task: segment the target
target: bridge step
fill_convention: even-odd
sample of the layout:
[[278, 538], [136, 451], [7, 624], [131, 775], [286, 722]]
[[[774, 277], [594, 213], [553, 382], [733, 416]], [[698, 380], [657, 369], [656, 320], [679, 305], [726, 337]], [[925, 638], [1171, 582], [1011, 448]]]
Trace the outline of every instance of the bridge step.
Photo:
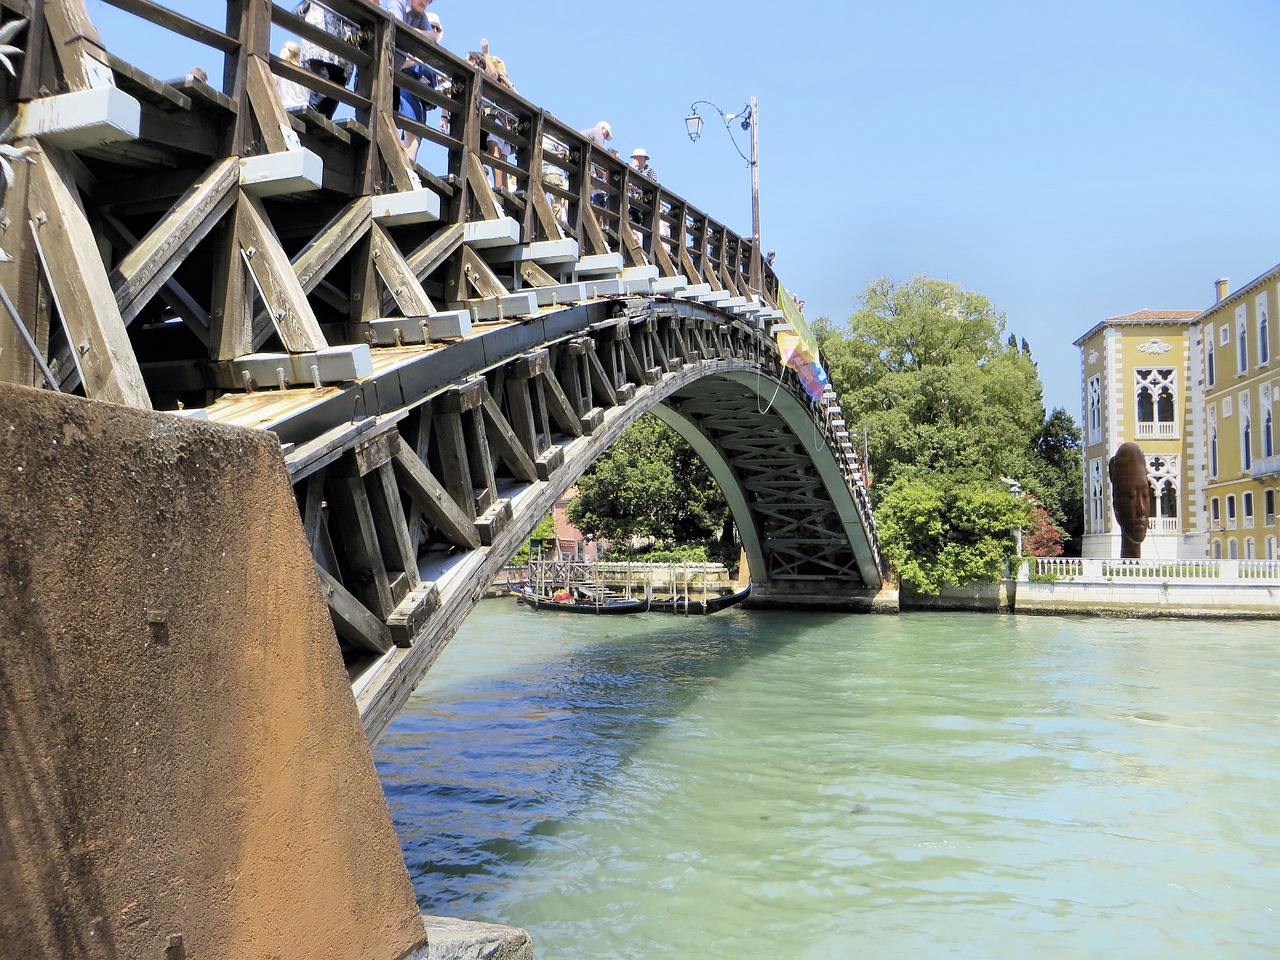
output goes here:
[[405, 224], [435, 222], [439, 220], [441, 204], [439, 196], [429, 189], [403, 191], [377, 195], [372, 198], [372, 218], [383, 226], [393, 226]]
[[242, 158], [240, 162], [240, 184], [248, 192], [259, 197], [279, 196], [317, 190], [322, 186], [324, 169], [321, 158], [309, 150], [301, 148]]
[[422, 630], [432, 613], [438, 608], [440, 601], [440, 591], [434, 582], [420, 584], [411, 590], [397, 606], [387, 620], [387, 625], [395, 646], [403, 648], [411, 647], [416, 637]]
[[290, 386], [319, 386], [325, 384], [348, 382], [372, 375], [373, 371], [370, 349], [366, 343], [325, 348], [314, 352], [289, 354], [285, 353], [255, 353], [220, 363], [216, 366], [219, 381], [231, 380], [223, 386], [244, 389], [251, 384], [253, 388], [286, 388]]
[[105, 86], [32, 100], [23, 108], [15, 139], [32, 135], [42, 142], [71, 150], [115, 142], [135, 140], [140, 136], [141, 104], [114, 86]]
[[470, 313], [461, 310], [443, 312], [429, 316], [382, 318], [367, 322], [352, 324], [351, 329], [355, 336], [368, 342], [373, 346], [398, 346], [404, 344], [422, 344], [466, 337], [472, 333], [472, 323]]
[[495, 540], [509, 524], [513, 518], [513, 510], [510, 500], [504, 499], [497, 501], [474, 522], [480, 538], [482, 546], [492, 546]]

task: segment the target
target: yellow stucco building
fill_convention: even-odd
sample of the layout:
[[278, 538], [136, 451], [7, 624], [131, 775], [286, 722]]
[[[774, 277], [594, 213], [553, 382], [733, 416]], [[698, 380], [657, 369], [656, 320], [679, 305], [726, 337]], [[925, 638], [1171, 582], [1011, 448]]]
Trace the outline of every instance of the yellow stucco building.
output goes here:
[[1111, 508], [1112, 496], [1107, 462], [1123, 442], [1138, 442], [1146, 457], [1152, 494], [1148, 537], [1143, 545], [1143, 556], [1157, 559], [1205, 555], [1206, 543], [1196, 480], [1201, 455], [1196, 442], [1201, 413], [1195, 398], [1202, 371], [1193, 330], [1198, 311], [1144, 311], [1105, 319], [1074, 343], [1081, 350], [1085, 521], [1082, 554], [1085, 558], [1120, 557], [1120, 532]]
[[1280, 555], [1277, 546], [1276, 502], [1280, 485], [1280, 462], [1272, 404], [1280, 399], [1280, 363], [1275, 318], [1280, 305], [1280, 265], [1222, 299], [1197, 318], [1196, 325], [1204, 372], [1202, 393], [1205, 412], [1204, 439], [1204, 510], [1211, 558], [1275, 559]]
[[1275, 316], [1280, 307], [1280, 265], [1232, 293], [1226, 280], [1217, 281], [1216, 303], [1205, 311], [1145, 311], [1108, 318], [1074, 342], [1081, 350], [1085, 520], [1082, 553], [1085, 558], [1120, 556], [1120, 533], [1112, 511], [1107, 462], [1124, 441], [1138, 442], [1146, 457], [1151, 494], [1149, 532], [1142, 551], [1144, 558], [1280, 559], [1276, 507], [1280, 492], [1280, 424], [1280, 361]]

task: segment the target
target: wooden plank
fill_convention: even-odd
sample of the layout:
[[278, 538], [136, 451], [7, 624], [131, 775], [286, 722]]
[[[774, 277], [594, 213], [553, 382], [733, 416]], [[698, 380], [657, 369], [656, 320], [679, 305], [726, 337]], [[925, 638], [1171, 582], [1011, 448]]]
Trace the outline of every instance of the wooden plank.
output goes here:
[[323, 503], [324, 499], [324, 469], [310, 475], [304, 482], [306, 486], [303, 507], [303, 526], [307, 541], [311, 548], [312, 554], [317, 563], [324, 566], [321, 562], [320, 532], [324, 527]]
[[239, 49], [238, 41], [224, 33], [207, 26], [148, 0], [102, 0], [107, 4], [132, 14], [168, 30], [225, 53], [233, 53]]
[[162, 286], [167, 283], [191, 251], [207, 236], [236, 201], [238, 195], [239, 169], [238, 159], [233, 157], [215, 163], [178, 201], [174, 206], [119, 263], [109, 278], [115, 293], [115, 301], [127, 326]]
[[[260, 199], [242, 190], [237, 208], [238, 232], [241, 247], [249, 255], [250, 264], [268, 311], [274, 311], [274, 324], [279, 333], [285, 349], [291, 352], [307, 352], [322, 349], [328, 345], [295, 272], [268, 219]], [[255, 349], [262, 343], [255, 334]]]
[[375, 138], [383, 167], [389, 172], [396, 190], [401, 191], [412, 190], [416, 185], [411, 163], [405, 151], [396, 128], [388, 110], [378, 111], [376, 119]]
[[330, 470], [327, 480], [331, 516], [336, 520], [348, 566], [348, 580], [352, 592], [376, 617], [385, 618], [395, 606], [371, 504], [363, 480], [355, 470], [352, 461], [343, 460]]
[[[462, 415], [463, 435], [466, 443], [467, 457], [473, 491], [479, 491], [476, 497], [476, 513], [482, 514], [489, 509], [496, 498], [496, 481], [494, 471], [492, 454], [489, 446], [482, 409], [476, 409]], [[485, 543], [483, 531], [481, 531], [482, 543]]]
[[243, 218], [237, 214], [224, 220], [214, 260], [212, 307], [210, 318], [210, 337], [213, 360], [229, 360], [253, 352], [253, 326], [252, 305], [253, 286], [241, 255], [242, 246]]
[[442, 230], [408, 256], [407, 261], [415, 274], [420, 280], [424, 280], [442, 264], [462, 245], [465, 228], [464, 224], [459, 223], [450, 226]]
[[635, 234], [635, 230], [631, 222], [627, 221], [620, 225], [619, 232], [625, 254], [629, 266], [648, 266], [648, 261]]
[[613, 384], [597, 352], [593, 351], [587, 355], [588, 368], [592, 387], [595, 393], [603, 398], [611, 406], [618, 406], [618, 397]]
[[559, 281], [544, 270], [537, 264], [531, 261], [525, 261], [520, 263], [518, 270], [520, 276], [524, 283], [531, 287], [544, 287], [557, 285]]
[[510, 381], [506, 389], [508, 409], [510, 413], [510, 422], [517, 440], [530, 459], [535, 459], [542, 453], [532, 402], [529, 379], [519, 378]]
[[114, 77], [100, 36], [89, 16], [83, 0], [44, 0], [44, 15], [53, 44], [55, 55], [61, 66], [65, 82], [71, 91], [82, 91], [97, 87], [114, 86]]
[[[416, 559], [416, 553], [411, 542], [408, 526], [401, 502], [401, 497], [392, 463], [388, 461], [377, 468], [372, 476], [369, 489], [371, 506], [383, 551], [384, 562], [390, 570], [399, 571], [405, 575], [406, 591], [417, 586], [420, 581]], [[404, 595], [396, 596], [393, 591], [393, 602], [399, 604]]]
[[554, 375], [547, 371], [541, 378], [544, 384], [548, 410], [551, 416], [565, 433], [575, 437], [583, 436], [583, 428], [575, 409]]
[[35, 217], [31, 230], [56, 268], [46, 280], [58, 303], [69, 342], [74, 346], [84, 378], [85, 392], [89, 397], [147, 409], [152, 405], [99, 252], [95, 236], [60, 161], [61, 152], [46, 145], [30, 170], [31, 210]]
[[475, 152], [467, 152], [465, 163], [467, 183], [480, 211], [480, 220], [499, 220], [503, 215], [497, 203], [480, 159]]
[[479, 298], [490, 298], [506, 296], [509, 292], [491, 268], [479, 256], [475, 251], [464, 246], [458, 268], [460, 277], [458, 287], [461, 292], [471, 288]]
[[117, 84], [120, 88], [142, 100], [155, 104], [163, 109], [187, 111], [191, 109], [191, 102], [189, 97], [169, 84], [152, 77], [114, 54], [106, 52], [106, 61], [117, 76]]
[[499, 457], [517, 478], [532, 483], [538, 480], [537, 471], [533, 460], [522, 445], [514, 430], [503, 415], [495, 399], [486, 393], [482, 408], [488, 428], [488, 436]]
[[447, 541], [461, 547], [473, 549], [480, 547], [480, 538], [473, 521], [462, 509], [402, 438], [397, 438], [393, 462], [403, 490]]
[[436, 310], [411, 267], [405, 259], [396, 243], [381, 225], [373, 223], [371, 227], [372, 257], [374, 268], [383, 281], [395, 302], [405, 316], [416, 317], [433, 315]]
[[436, 451], [444, 477], [444, 485], [452, 500], [462, 509], [468, 520], [474, 522], [476, 514], [472, 474], [462, 422], [462, 413], [436, 413], [434, 419]]
[[249, 56], [247, 66], [247, 89], [250, 105], [268, 153], [285, 152], [298, 142], [292, 130], [289, 117], [278, 94], [275, 80], [265, 60], [256, 56]]
[[372, 200], [366, 196], [353, 199], [292, 259], [293, 269], [304, 292], [311, 292], [333, 268], [364, 236], [372, 222]]
[[394, 646], [390, 630], [379, 618], [372, 613], [330, 573], [321, 567], [316, 568], [337, 635], [354, 645], [378, 654], [384, 653]]

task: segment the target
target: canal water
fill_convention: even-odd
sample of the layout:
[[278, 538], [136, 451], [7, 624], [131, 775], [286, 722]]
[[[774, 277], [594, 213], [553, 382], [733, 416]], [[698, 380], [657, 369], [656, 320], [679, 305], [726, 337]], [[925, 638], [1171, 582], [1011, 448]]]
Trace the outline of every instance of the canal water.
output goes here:
[[585, 958], [1077, 958], [1272, 958], [1280, 952], [1280, 632], [1274, 624], [1125, 621], [974, 615], [836, 616], [730, 611], [699, 619], [657, 615], [602, 617], [537, 612], [503, 599], [480, 604], [379, 744], [376, 759], [423, 912], [523, 926], [533, 934], [538, 960]]

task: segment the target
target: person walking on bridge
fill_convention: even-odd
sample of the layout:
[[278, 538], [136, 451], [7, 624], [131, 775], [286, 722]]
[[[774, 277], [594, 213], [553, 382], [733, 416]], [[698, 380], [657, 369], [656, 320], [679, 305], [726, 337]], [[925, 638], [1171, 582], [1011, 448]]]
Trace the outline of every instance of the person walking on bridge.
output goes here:
[[[443, 29], [438, 16], [427, 11], [433, 0], [390, 0], [388, 11], [406, 26], [414, 29], [430, 42], [438, 44], [443, 40]], [[428, 107], [419, 96], [397, 89], [398, 99], [396, 107], [401, 114], [425, 125]], [[436, 73], [416, 58], [406, 55], [401, 72], [435, 89], [436, 83]], [[419, 135], [405, 130], [403, 136], [404, 148], [411, 162], [415, 161], [420, 139]]]

